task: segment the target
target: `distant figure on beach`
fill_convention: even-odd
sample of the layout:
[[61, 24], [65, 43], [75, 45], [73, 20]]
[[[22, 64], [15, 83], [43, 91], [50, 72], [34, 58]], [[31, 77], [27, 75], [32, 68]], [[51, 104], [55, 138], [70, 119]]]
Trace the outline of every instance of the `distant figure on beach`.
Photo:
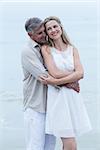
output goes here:
[[[45, 134], [45, 124], [47, 96], [47, 81], [42, 80], [39, 76], [45, 76], [49, 78], [49, 82], [51, 80], [52, 84], [54, 81], [54, 88], [57, 90], [63, 86], [70, 88], [78, 92], [80, 91], [78, 82], [76, 82], [70, 83], [65, 85], [57, 86], [57, 80], [58, 80], [59, 83], [59, 79], [57, 79], [55, 84], [55, 78], [49, 75], [48, 71], [47, 70], [44, 65], [43, 58], [41, 54], [41, 46], [47, 43], [46, 38], [46, 37], [44, 25], [42, 20], [36, 17], [34, 17], [28, 19], [25, 24], [25, 28], [29, 37], [29, 41], [27, 45], [24, 49], [22, 53], [22, 57], [21, 58], [23, 71], [24, 75], [23, 86], [23, 94], [24, 98], [23, 102], [24, 108], [24, 115], [26, 134], [26, 149], [29, 150], [55, 150], [56, 138], [54, 135]], [[63, 77], [63, 80], [65, 84], [66, 82], [66, 77]], [[60, 72], [62, 74], [63, 72], [64, 71]]]
[[51, 80], [51, 77], [47, 77], [41, 76], [41, 79], [43, 83], [47, 82], [48, 86], [47, 103], [46, 124], [46, 134], [50, 134], [61, 138], [63, 145], [63, 150], [77, 150], [76, 137], [82, 135], [87, 132], [91, 130], [91, 126], [89, 118], [80, 92], [76, 92], [75, 90], [63, 86], [59, 89], [55, 88], [54, 85], [56, 85], [75, 82], [76, 81], [84, 77], [84, 73], [82, 65], [80, 61], [80, 59], [78, 51], [74, 45], [70, 42], [68, 37], [64, 31], [63, 27], [59, 18], [55, 17], [49, 17], [44, 20], [44, 25], [46, 34], [46, 38], [48, 41], [48, 45], [46, 45], [42, 46], [42, 55], [44, 59], [45, 66], [46, 66], [50, 75], [56, 79]]

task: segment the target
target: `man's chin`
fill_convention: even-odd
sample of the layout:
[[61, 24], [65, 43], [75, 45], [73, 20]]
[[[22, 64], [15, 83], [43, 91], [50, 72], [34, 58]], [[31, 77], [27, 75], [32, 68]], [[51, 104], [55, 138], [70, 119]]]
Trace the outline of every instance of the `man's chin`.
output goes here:
[[48, 42], [46, 41], [42, 41], [38, 44], [43, 45], [48, 44]]

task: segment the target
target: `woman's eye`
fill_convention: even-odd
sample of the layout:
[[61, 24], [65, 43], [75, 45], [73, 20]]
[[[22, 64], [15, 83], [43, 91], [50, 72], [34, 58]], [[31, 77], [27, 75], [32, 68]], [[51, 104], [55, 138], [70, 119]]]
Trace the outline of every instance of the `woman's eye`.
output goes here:
[[53, 27], [56, 28], [58, 26], [56, 25]]

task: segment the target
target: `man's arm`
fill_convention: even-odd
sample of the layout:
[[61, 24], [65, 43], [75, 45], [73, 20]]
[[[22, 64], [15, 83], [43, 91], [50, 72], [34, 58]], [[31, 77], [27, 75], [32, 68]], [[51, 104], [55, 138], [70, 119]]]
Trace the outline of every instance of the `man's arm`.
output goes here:
[[39, 59], [34, 52], [30, 50], [31, 51], [24, 50], [22, 53], [21, 62], [22, 60], [22, 67], [26, 69], [24, 70], [26, 70], [36, 78], [37, 78], [38, 81], [39, 76], [47, 76], [48, 74], [48, 73], [43, 65], [40, 61]]
[[[49, 82], [45, 80], [45, 79], [42, 75], [39, 79], [41, 83], [42, 82], [44, 84], [50, 84], [56, 87], [57, 88], [59, 88], [65, 86], [67, 88], [69, 88], [75, 90], [76, 92], [80, 92], [80, 89], [79, 82], [77, 81], [70, 83], [60, 84], [62, 85], [54, 84], [55, 82], [55, 78], [53, 78], [53, 77], [48, 75], [48, 79], [46, 79], [50, 81]], [[58, 80], [57, 78], [56, 80], [56, 82], [57, 84], [57, 79], [58, 81], [59, 83], [59, 78]]]

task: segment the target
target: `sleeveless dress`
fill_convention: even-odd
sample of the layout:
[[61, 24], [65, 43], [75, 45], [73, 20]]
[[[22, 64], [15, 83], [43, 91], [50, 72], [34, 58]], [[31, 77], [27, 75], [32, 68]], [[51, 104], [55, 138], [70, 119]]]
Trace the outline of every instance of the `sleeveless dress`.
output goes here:
[[[64, 87], [64, 86], [59, 89], [56, 88], [50, 85], [48, 85], [47, 104], [46, 123], [46, 132], [47, 134], [51, 134], [57, 137], [74, 137], [79, 136], [91, 130], [91, 124], [86, 110], [85, 106], [83, 102], [83, 99], [80, 93], [78, 93], [72, 89], [71, 89]], [[54, 48], [51, 48], [51, 53], [55, 62], [56, 66], [60, 69], [69, 71], [74, 70], [73, 52], [73, 48], [72, 46], [68, 46], [68, 48], [64, 51], [60, 51]]]

